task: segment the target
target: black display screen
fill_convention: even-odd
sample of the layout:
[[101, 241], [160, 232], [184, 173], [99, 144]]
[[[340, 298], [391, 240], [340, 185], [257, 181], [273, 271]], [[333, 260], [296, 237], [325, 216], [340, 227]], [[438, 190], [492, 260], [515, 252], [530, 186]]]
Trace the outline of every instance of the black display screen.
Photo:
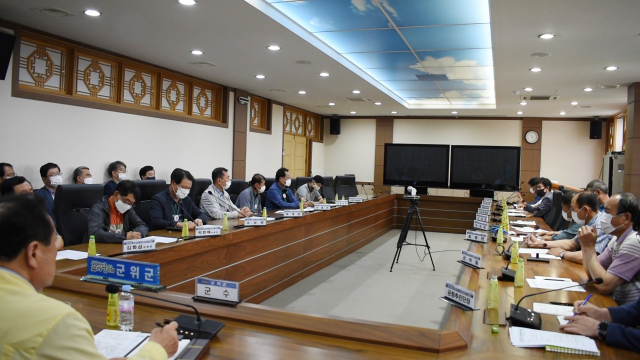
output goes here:
[[509, 190], [519, 188], [520, 178], [520, 147], [486, 146], [465, 146], [455, 145], [451, 147], [451, 188], [462, 189], [480, 189]]
[[384, 179], [383, 181], [385, 185], [419, 186], [430, 187], [448, 187], [449, 173], [449, 145], [402, 144], [392, 144], [385, 144]]

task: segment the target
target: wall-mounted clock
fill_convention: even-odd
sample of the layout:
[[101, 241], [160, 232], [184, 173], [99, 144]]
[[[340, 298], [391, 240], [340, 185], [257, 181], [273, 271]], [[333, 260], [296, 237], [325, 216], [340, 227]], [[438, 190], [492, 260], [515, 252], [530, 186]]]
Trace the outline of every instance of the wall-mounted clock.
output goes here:
[[525, 135], [525, 140], [530, 144], [535, 144], [539, 139], [539, 135], [536, 131], [530, 130], [532, 131], [528, 131]]

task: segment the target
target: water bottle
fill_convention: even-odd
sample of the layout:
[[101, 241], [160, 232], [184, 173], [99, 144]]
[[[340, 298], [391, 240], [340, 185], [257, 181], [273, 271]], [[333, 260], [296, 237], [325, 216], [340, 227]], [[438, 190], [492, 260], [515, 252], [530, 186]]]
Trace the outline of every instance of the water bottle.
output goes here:
[[323, 204], [327, 204], [327, 202], [326, 198], [323, 198]]
[[[106, 322], [107, 326], [111, 326], [113, 327], [118, 326], [119, 322], [119, 298], [118, 294], [117, 287], [114, 293], [109, 292], [108, 298], [108, 302], [106, 318]], [[112, 289], [107, 291], [113, 291]]]
[[338, 199], [338, 195], [336, 192], [335, 197], [335, 199], [333, 200], [337, 201]]
[[504, 239], [503, 228], [501, 225], [498, 230], [497, 237], [496, 235], [498, 245], [502, 245], [504, 243]]
[[89, 240], [88, 249], [88, 256], [96, 256], [97, 253], [95, 240], [95, 236], [91, 235]]
[[498, 308], [499, 299], [498, 286], [498, 280], [496, 275], [493, 275], [490, 281], [489, 290], [487, 298], [487, 309], [493, 309], [497, 310]]
[[228, 222], [227, 213], [224, 213], [222, 221], [222, 229], [223, 231], [227, 231], [229, 230], [229, 226]]
[[182, 238], [185, 239], [189, 237], [188, 220], [186, 219], [184, 219], [182, 230]]
[[262, 217], [265, 218], [267, 218], [267, 208], [265, 207], [263, 207], [262, 213]]
[[301, 200], [299, 203], [299, 208], [300, 210], [304, 210], [304, 204]]
[[511, 258], [510, 260], [512, 264], [516, 264], [518, 263], [519, 253], [519, 246], [518, 242], [514, 240], [511, 249]]
[[134, 322], [134, 298], [131, 292], [131, 285], [123, 285], [122, 290], [119, 296], [119, 305], [120, 315], [119, 326], [121, 331], [129, 331], [133, 330]]
[[517, 262], [516, 272], [514, 282], [514, 286], [517, 287], [524, 287], [524, 260], [523, 258], [519, 258]]

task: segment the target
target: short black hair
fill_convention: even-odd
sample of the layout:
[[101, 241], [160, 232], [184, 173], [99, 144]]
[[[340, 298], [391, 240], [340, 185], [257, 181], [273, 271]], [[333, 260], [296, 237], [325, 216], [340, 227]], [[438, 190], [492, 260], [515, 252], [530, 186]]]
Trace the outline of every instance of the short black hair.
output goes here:
[[82, 175], [82, 170], [89, 170], [89, 168], [85, 166], [78, 166], [73, 172], [73, 176], [72, 180], [75, 185], [77, 177]]
[[318, 175], [317, 175], [315, 176], [314, 176], [312, 180], [316, 182], [318, 184], [324, 185], [324, 180], [322, 176]]
[[180, 168], [177, 168], [172, 171], [170, 178], [171, 181], [176, 183], [177, 184], [181, 183], [185, 177], [189, 180], [193, 182], [194, 182], [194, 178], [190, 172]]
[[581, 192], [578, 196], [576, 202], [579, 208], [581, 208], [586, 205], [587, 206], [593, 211], [598, 211], [599, 207], [598, 200], [596, 195], [590, 192]]
[[566, 205], [571, 206], [571, 203], [573, 198], [577, 193], [576, 191], [570, 190], [565, 190], [563, 193], [562, 201], [562, 205]]
[[227, 169], [222, 167], [217, 167], [219, 168], [215, 168], [212, 172], [212, 181], [215, 183], [217, 179], [223, 178], [225, 172], [229, 172], [228, 171]]
[[257, 173], [253, 175], [250, 182], [250, 186], [254, 186], [253, 185], [262, 183], [262, 181], [266, 180], [264, 176], [258, 173]]
[[0, 195], [5, 196], [5, 195], [9, 195], [14, 193], [14, 187], [23, 183], [26, 182], [30, 183], [27, 179], [21, 176], [15, 176], [15, 177], [8, 179], [4, 180], [0, 185]]
[[621, 192], [614, 195], [615, 196], [619, 196], [618, 210], [616, 214], [617, 215], [625, 213], [630, 213], [632, 218], [633, 226], [633, 230], [637, 231], [640, 226], [640, 204], [638, 200], [634, 194], [629, 192]]
[[46, 212], [43, 202], [40, 197], [30, 196], [15, 196], [0, 197], [0, 239], [0, 261], [9, 262], [15, 260], [29, 245], [33, 241], [37, 241], [47, 246], [51, 246], [51, 238], [54, 232], [53, 222]]
[[289, 169], [283, 167], [277, 170], [275, 178], [276, 182], [278, 182], [281, 177], [285, 177], [287, 171], [288, 173]]
[[530, 179], [529, 178], [528, 184], [530, 187], [534, 187], [535, 186], [540, 182], [540, 178], [538, 177], [534, 177]]
[[535, 184], [543, 184], [544, 187], [550, 189], [551, 191], [552, 187], [552, 184], [550, 180], [550, 179], [544, 177], [540, 177], [539, 179], [538, 177], [538, 182]]
[[126, 169], [127, 168], [126, 164], [121, 161], [114, 161], [108, 165], [108, 167], [107, 171], [109, 176], [112, 176], [113, 171], [115, 171], [119, 168], [118, 167], [122, 166]]
[[594, 192], [597, 190], [599, 190], [604, 193], [609, 194], [609, 189], [607, 185], [602, 181], [597, 179], [589, 182], [585, 188], [587, 191]]
[[4, 168], [7, 167], [11, 167], [13, 170], [13, 166], [11, 164], [7, 163], [0, 163], [0, 178], [5, 176], [5, 172]]
[[58, 165], [53, 163], [47, 163], [40, 167], [40, 174], [42, 178], [46, 178], [47, 176], [48, 171], [52, 169], [57, 168], [60, 173], [60, 169]]
[[142, 167], [139, 172], [140, 179], [142, 179], [143, 176], [146, 176], [146, 173], [155, 169], [152, 166], [148, 165], [143, 167]]
[[115, 192], [116, 190], [120, 195], [124, 196], [128, 196], [129, 194], [133, 194], [136, 200], [137, 201], [140, 197], [140, 191], [138, 187], [133, 180], [123, 180], [118, 183], [115, 188]]

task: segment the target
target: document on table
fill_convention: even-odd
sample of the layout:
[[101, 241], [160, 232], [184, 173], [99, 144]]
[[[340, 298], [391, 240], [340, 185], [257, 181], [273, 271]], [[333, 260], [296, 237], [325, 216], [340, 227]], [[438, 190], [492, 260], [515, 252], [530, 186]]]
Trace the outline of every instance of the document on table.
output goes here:
[[522, 242], [524, 239], [524, 237], [522, 236], [511, 236], [510, 240], [517, 242]]
[[[133, 332], [128, 332], [116, 330], [110, 330], [106, 329], [104, 330], [94, 336], [96, 346], [99, 352], [107, 358], [117, 358], [134, 355], [148, 342], [149, 333]], [[185, 339], [180, 340], [178, 350], [169, 360], [175, 360], [186, 347], [189, 344], [190, 340]]]
[[535, 223], [537, 222], [533, 221], [517, 220], [515, 221], [511, 221], [511, 224], [518, 225], [522, 225], [533, 226], [537, 224]]
[[513, 212], [509, 212], [508, 215], [510, 217], [526, 217], [527, 215], [527, 213]]
[[534, 302], [533, 307], [533, 311], [544, 314], [555, 315], [563, 317], [566, 316], [572, 316], [574, 312], [573, 311], [573, 307], [569, 306], [556, 305], [543, 303], [538, 303]]
[[556, 281], [557, 280], [537, 279], [526, 279], [528, 284], [531, 288], [535, 288], [552, 290], [556, 290], [573, 285], [575, 286], [562, 290], [570, 291], [583, 292], [587, 292], [576, 282], [571, 281], [569, 282], [560, 280]]
[[[85, 252], [72, 250], [62, 250], [57, 252], [56, 256], [56, 260], [61, 260], [65, 259], [72, 260], [78, 260], [87, 259], [89, 253]], [[97, 254], [95, 255], [99, 255], [101, 254]]]
[[599, 351], [594, 340], [585, 336], [565, 334], [562, 333], [530, 329], [518, 327], [510, 327], [509, 332], [512, 344], [515, 347], [544, 347], [548, 345], [596, 353]]
[[151, 240], [151, 239], [155, 240], [156, 243], [165, 243], [165, 244], [169, 243], [173, 243], [177, 242], [177, 238], [166, 237], [154, 236], [150, 236], [148, 237], [143, 238], [140, 240]]
[[[266, 217], [267, 221], [272, 221], [276, 219], [272, 217], [267, 217], [267, 219]], [[239, 218], [241, 219], [237, 219], [240, 221], [244, 221], [244, 218]]]
[[512, 226], [511, 229], [516, 232], [527, 233], [533, 233], [535, 229], [530, 227], [520, 227]]
[[305, 208], [304, 211], [307, 212], [315, 211], [315, 208], [313, 207], [307, 207], [309, 208]]
[[537, 257], [543, 259], [548, 259], [559, 260], [563, 260], [560, 257], [548, 254], [544, 254], [538, 253], [540, 254], [535, 254], [539, 256], [535, 256], [535, 255], [532, 257]]
[[[560, 325], [565, 325], [569, 323], [569, 320], [564, 320], [565, 315], [560, 315], [562, 316], [557, 316], [557, 318], [559, 322]], [[573, 314], [574, 313], [570, 314], [573, 315]]]
[[[177, 358], [184, 350], [190, 342], [190, 340], [186, 339], [184, 339], [179, 341], [178, 349], [174, 355], [168, 358], [168, 360], [176, 360]], [[129, 353], [128, 356], [132, 356], [138, 353], [142, 348], [148, 341], [148, 339], [146, 339], [138, 346]]]
[[560, 281], [571, 282], [574, 281], [569, 278], [552, 277], [546, 276], [535, 276], [534, 278], [538, 280], [545, 280]]
[[521, 248], [517, 251], [521, 254], [547, 254], [549, 250], [549, 249], [528, 248], [527, 248]]

